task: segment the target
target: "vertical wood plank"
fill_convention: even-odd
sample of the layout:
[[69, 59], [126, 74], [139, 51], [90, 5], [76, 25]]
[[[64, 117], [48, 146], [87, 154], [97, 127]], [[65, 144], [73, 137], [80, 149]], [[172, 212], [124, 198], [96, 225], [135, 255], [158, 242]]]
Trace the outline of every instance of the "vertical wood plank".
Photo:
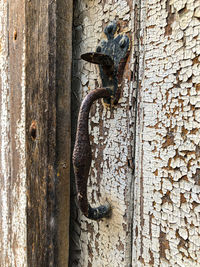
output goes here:
[[0, 181], [1, 185], [0, 194], [0, 241], [0, 266], [26, 266], [27, 262], [26, 245], [26, 180], [25, 157], [25, 65], [25, 37], [24, 33], [25, 25], [25, 18], [24, 1], [10, 1], [0, 1], [0, 16], [1, 20], [0, 27], [0, 70], [1, 82], [0, 97], [1, 101], [0, 122], [0, 149], [1, 153], [0, 160]]
[[200, 187], [199, 176], [200, 114], [199, 110], [200, 92], [200, 62], [199, 58], [200, 50], [200, 2], [195, 0], [187, 1], [182, 0], [176, 1], [141, 1], [140, 61], [139, 78], [138, 110], [137, 117], [135, 191], [134, 195], [133, 246], [133, 266], [200, 266], [200, 212], [200, 201], [199, 197]]
[[[54, 266], [56, 251], [55, 247], [57, 229], [56, 228], [57, 223], [55, 213], [55, 183], [56, 175], [55, 168], [56, 156], [55, 152], [56, 146], [56, 96], [55, 75], [56, 41], [55, 12], [52, 13], [54, 2], [46, 0], [41, 2], [40, 0], [35, 1], [26, 1], [26, 83], [27, 87], [26, 94], [26, 158], [27, 178], [28, 196], [27, 219], [27, 236], [28, 266]], [[35, 132], [31, 127], [36, 128]]]
[[57, 178], [56, 195], [58, 203], [57, 215], [58, 231], [57, 229], [58, 241], [58, 266], [68, 266], [69, 235], [70, 193], [70, 170], [71, 148], [71, 74], [72, 52], [72, 27], [73, 5], [73, 0], [64, 1], [66, 0], [59, 0], [57, 3], [57, 27], [56, 25], [57, 32], [56, 73], [57, 106], [57, 111], [56, 148], [56, 154]]
[[72, 1], [68, 1], [68, 5], [62, 1], [38, 1], [26, 1], [26, 83], [27, 87], [26, 96], [26, 147], [27, 167], [28, 201], [28, 212], [27, 216], [28, 230], [28, 266], [68, 266], [68, 241], [69, 207], [69, 188], [70, 154], [70, 95], [71, 55], [71, 45]]
[[[26, 245], [27, 233], [26, 207], [26, 177], [25, 154], [25, 89], [26, 91], [25, 82], [25, 2], [22, 0], [18, 1], [10, 0], [9, 3], [9, 60], [10, 82], [10, 132], [12, 159], [10, 189], [11, 189], [10, 202], [11, 211], [10, 212], [10, 221], [12, 229], [11, 232], [11, 246], [14, 252], [14, 259], [11, 266], [24, 266], [27, 262]], [[19, 242], [19, 245], [14, 244]], [[17, 254], [15, 251], [16, 248]]]
[[0, 210], [0, 266], [68, 266], [68, 244], [70, 178], [70, 97], [71, 79], [72, 1], [68, 1], [67, 5], [64, 1], [18, 1], [11, 0], [0, 2], [0, 131]]

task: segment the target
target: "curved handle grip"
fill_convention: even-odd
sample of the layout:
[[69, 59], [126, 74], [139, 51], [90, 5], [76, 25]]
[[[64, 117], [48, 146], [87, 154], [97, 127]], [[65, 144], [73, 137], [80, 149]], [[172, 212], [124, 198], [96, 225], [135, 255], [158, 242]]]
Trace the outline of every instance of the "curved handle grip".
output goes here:
[[110, 210], [110, 206], [106, 205], [100, 206], [96, 208], [93, 208], [89, 205], [87, 197], [87, 185], [88, 177], [92, 159], [90, 141], [89, 142], [88, 122], [90, 109], [94, 101], [100, 98], [110, 98], [111, 94], [108, 89], [103, 88], [99, 88], [92, 91], [85, 97], [80, 108], [76, 137], [75, 145], [73, 153], [73, 163], [77, 192], [78, 201], [80, 209], [87, 218], [97, 220], [104, 217], [108, 216]]

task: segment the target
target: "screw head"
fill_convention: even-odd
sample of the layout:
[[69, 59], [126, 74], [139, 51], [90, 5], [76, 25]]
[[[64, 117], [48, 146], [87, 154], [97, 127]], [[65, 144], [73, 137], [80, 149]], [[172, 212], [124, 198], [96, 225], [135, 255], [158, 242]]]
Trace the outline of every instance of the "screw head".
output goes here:
[[117, 25], [116, 21], [111, 21], [113, 22], [110, 22], [104, 30], [104, 32], [107, 36], [108, 39], [112, 39], [114, 37], [114, 33], [115, 33], [117, 29]]
[[113, 29], [113, 25], [111, 24], [110, 23], [107, 27], [107, 32], [110, 33], [111, 33]]
[[101, 52], [101, 46], [99, 46], [96, 48], [96, 52]]

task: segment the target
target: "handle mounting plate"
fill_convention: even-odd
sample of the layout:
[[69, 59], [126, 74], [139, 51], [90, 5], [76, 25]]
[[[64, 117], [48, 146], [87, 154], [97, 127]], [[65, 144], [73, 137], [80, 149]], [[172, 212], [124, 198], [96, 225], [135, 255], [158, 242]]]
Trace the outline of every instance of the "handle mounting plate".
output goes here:
[[105, 27], [104, 32], [107, 37], [107, 40], [101, 40], [97, 47], [95, 52], [88, 53], [81, 55], [81, 58], [89, 62], [99, 65], [101, 80], [102, 80], [102, 86], [109, 89], [111, 92], [111, 99], [104, 99], [104, 104], [117, 104], [120, 96], [120, 86], [122, 79], [123, 74], [128, 55], [129, 43], [129, 37], [124, 34], [120, 34], [116, 35], [117, 27], [117, 21], [112, 21]]

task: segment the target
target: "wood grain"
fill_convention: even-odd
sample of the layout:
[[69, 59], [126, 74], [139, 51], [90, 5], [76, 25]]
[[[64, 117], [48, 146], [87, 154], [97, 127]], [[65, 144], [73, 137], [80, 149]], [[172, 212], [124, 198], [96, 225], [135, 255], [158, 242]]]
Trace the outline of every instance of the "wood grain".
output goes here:
[[0, 4], [1, 15], [0, 40], [0, 103], [0, 149], [1, 153], [0, 160], [0, 231], [0, 266], [26, 266], [27, 262], [26, 245], [26, 182], [25, 155], [25, 80], [24, 76], [25, 70], [24, 34], [25, 22], [24, 1], [11, 1], [2, 1]]
[[[69, 203], [70, 139], [70, 86], [71, 64], [71, 22], [72, 18], [71, 13], [72, 1], [68, 1], [66, 6], [63, 1], [54, 2], [55, 1], [45, 1], [34, 1], [26, 2], [26, 83], [27, 87], [26, 96], [26, 142], [28, 201], [27, 213], [28, 245], [28, 266], [68, 266], [68, 237]], [[29, 127], [34, 120], [37, 126], [35, 140], [30, 136]]]

